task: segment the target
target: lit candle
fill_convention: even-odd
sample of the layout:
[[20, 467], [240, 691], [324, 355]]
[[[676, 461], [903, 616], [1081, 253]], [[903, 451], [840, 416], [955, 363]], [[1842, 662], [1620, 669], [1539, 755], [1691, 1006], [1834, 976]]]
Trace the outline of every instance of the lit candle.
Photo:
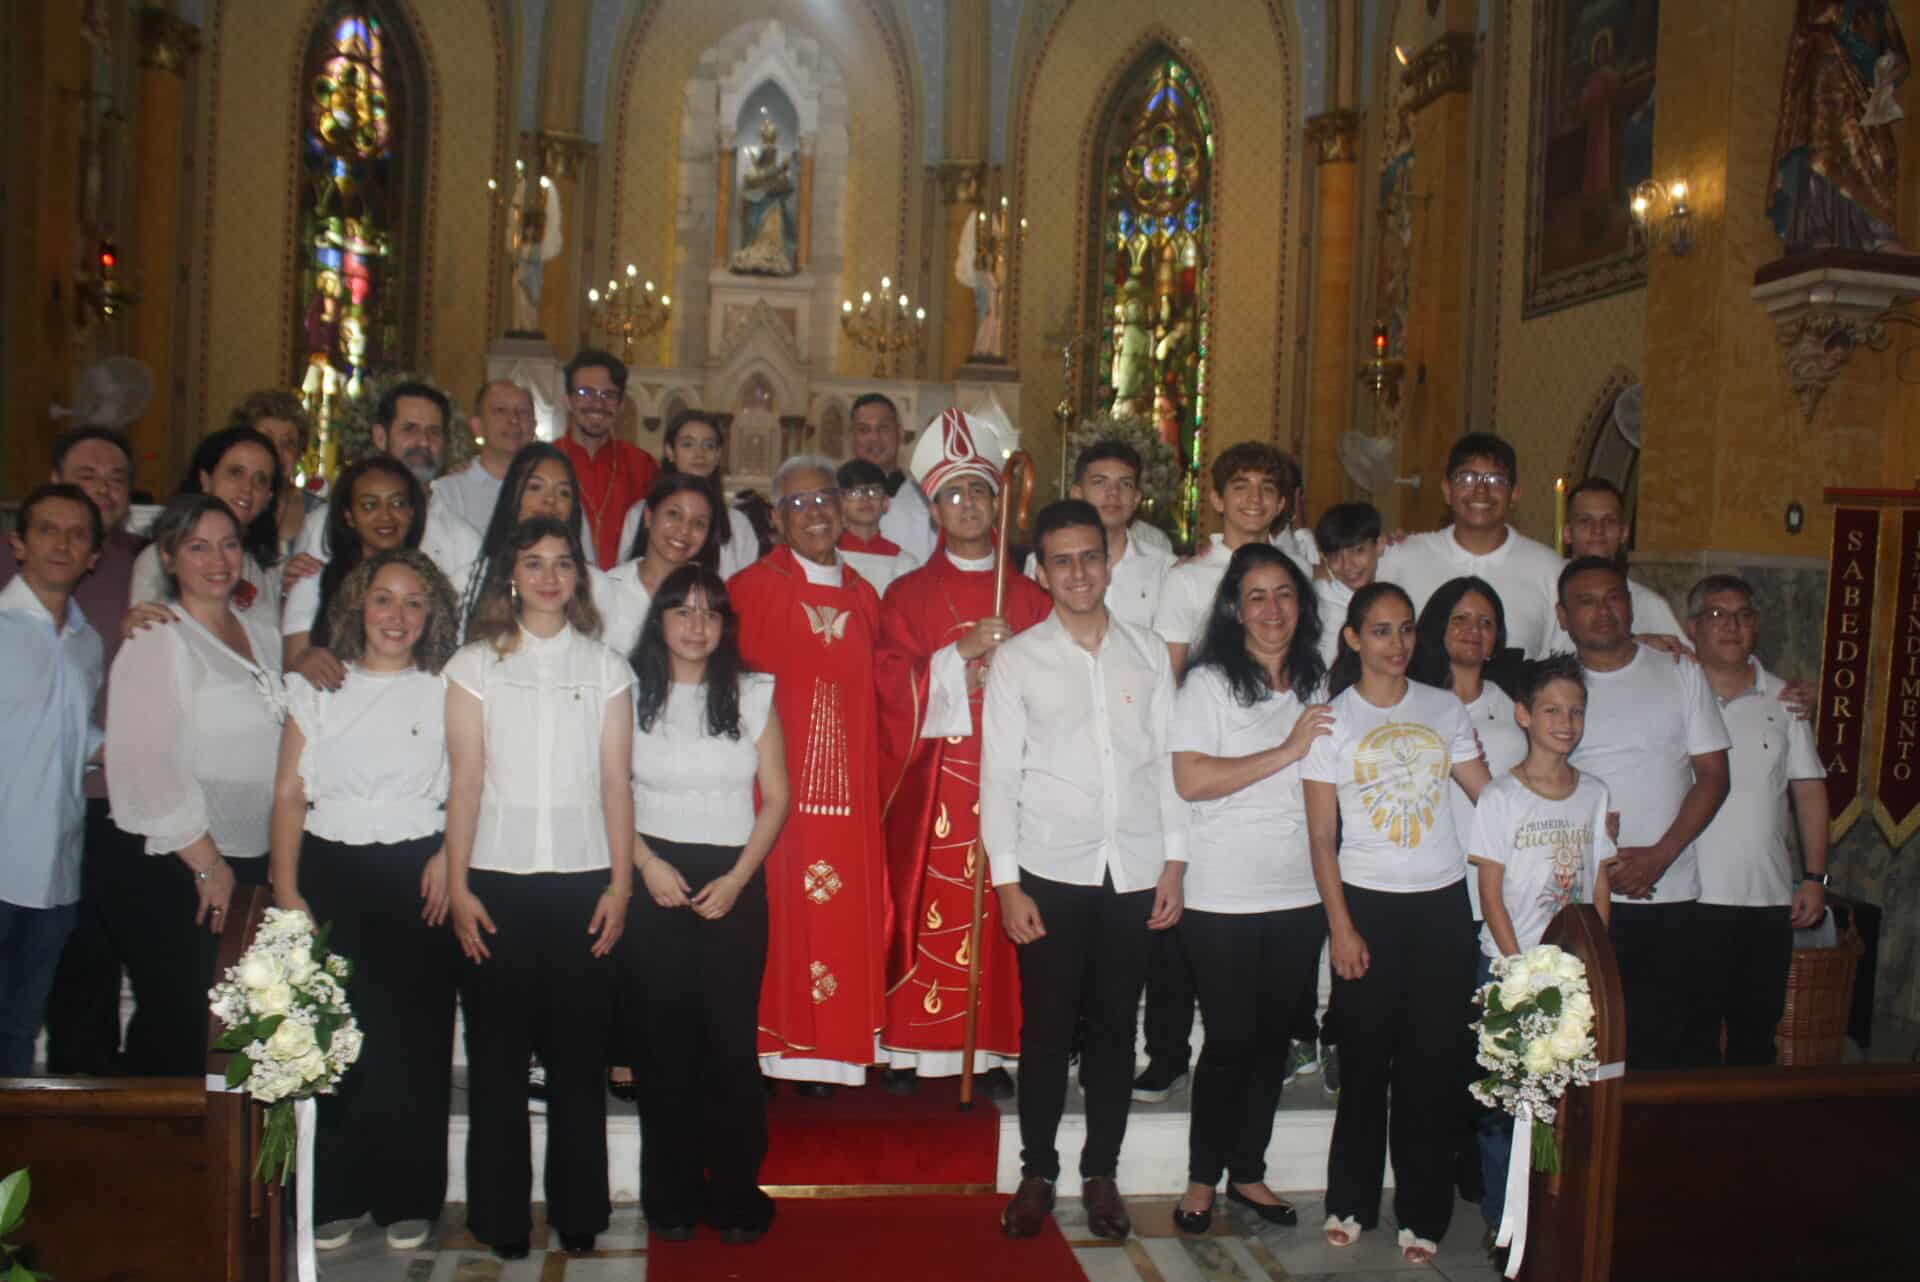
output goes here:
[[1564, 476], [1555, 479], [1554, 549], [1557, 555], [1563, 552], [1567, 502], [1566, 495], [1566, 481]]

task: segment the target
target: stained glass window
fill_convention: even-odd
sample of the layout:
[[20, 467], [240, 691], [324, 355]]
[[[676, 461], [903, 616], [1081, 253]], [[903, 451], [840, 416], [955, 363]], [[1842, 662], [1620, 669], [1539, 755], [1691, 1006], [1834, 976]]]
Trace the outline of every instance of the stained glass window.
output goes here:
[[1183, 534], [1190, 531], [1197, 509], [1208, 387], [1208, 319], [1213, 141], [1210, 113], [1193, 73], [1164, 48], [1147, 57], [1123, 84], [1107, 118], [1100, 158], [1095, 320], [1100, 337], [1099, 358], [1093, 365], [1097, 404], [1103, 412], [1149, 419], [1184, 462], [1189, 474], [1176, 524]]
[[407, 365], [411, 356], [406, 249], [414, 238], [406, 192], [412, 137], [421, 123], [410, 118], [413, 57], [409, 43], [375, 4], [341, 3], [329, 7], [315, 27], [304, 68], [304, 116], [300, 146], [297, 224], [296, 366], [292, 377], [318, 428], [305, 470], [329, 476], [335, 471], [334, 428], [377, 374]]

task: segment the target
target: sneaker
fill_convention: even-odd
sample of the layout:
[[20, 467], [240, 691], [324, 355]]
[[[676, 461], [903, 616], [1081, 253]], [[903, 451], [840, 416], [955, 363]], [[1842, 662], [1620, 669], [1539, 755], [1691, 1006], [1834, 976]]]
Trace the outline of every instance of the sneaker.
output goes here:
[[430, 1221], [423, 1219], [409, 1219], [394, 1222], [386, 1227], [386, 1241], [390, 1249], [408, 1251], [418, 1248], [425, 1244], [431, 1233], [432, 1226]]
[[331, 1251], [345, 1246], [350, 1240], [359, 1221], [359, 1217], [321, 1223], [314, 1228], [314, 1248], [319, 1251]]
[[1337, 1098], [1340, 1092], [1340, 1072], [1337, 1048], [1330, 1044], [1322, 1043], [1320, 1056], [1323, 1091], [1328, 1097]]
[[1285, 1084], [1290, 1084], [1299, 1076], [1316, 1074], [1321, 1070], [1316, 1041], [1295, 1040], [1292, 1044], [1284, 1080]]
[[535, 1113], [545, 1113], [547, 1109], [547, 1074], [544, 1064], [536, 1057], [530, 1057], [528, 1069], [528, 1083], [529, 1111]]
[[1189, 1077], [1186, 1064], [1175, 1065], [1150, 1062], [1147, 1068], [1134, 1079], [1132, 1090], [1132, 1099], [1137, 1102], [1156, 1103], [1165, 1101]]

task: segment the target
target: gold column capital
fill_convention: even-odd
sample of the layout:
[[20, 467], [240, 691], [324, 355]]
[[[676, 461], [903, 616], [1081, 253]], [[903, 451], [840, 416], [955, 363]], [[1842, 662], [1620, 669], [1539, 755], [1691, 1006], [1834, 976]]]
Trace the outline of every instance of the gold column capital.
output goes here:
[[145, 69], [165, 71], [184, 77], [189, 60], [200, 48], [199, 28], [163, 8], [143, 8], [138, 13], [139, 66]]
[[1447, 94], [1471, 92], [1477, 38], [1470, 32], [1450, 30], [1414, 56], [1402, 76], [1402, 83], [1407, 92], [1406, 110], [1417, 111]]
[[556, 178], [569, 178], [577, 174], [585, 162], [594, 155], [598, 145], [578, 134], [554, 130], [542, 130], [535, 135], [534, 141], [539, 151], [542, 172]]
[[937, 165], [937, 175], [942, 191], [943, 203], [950, 205], [962, 204], [978, 205], [983, 199], [987, 176], [987, 166], [983, 162], [969, 159], [946, 160]]
[[1314, 148], [1317, 162], [1321, 164], [1357, 162], [1360, 124], [1360, 113], [1349, 109], [1339, 109], [1325, 112], [1309, 117], [1305, 127], [1305, 136]]

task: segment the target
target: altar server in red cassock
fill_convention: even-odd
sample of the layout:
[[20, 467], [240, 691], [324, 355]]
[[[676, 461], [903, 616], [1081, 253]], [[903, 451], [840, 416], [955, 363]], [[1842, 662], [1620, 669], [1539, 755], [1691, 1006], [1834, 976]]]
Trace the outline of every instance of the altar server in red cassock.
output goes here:
[[1009, 576], [1001, 612], [994, 611], [996, 500], [1012, 430], [986, 417], [949, 410], [923, 431], [912, 460], [913, 477], [930, 499], [941, 538], [930, 563], [895, 580], [883, 600], [876, 671], [881, 707], [882, 775], [891, 913], [886, 957], [888, 1088], [909, 1093], [917, 1077], [953, 1076], [962, 1069], [970, 947], [982, 948], [976, 1063], [988, 1093], [1010, 1097], [1012, 1082], [999, 1065], [1018, 1056], [1020, 1016], [1019, 979], [1014, 947], [999, 926], [997, 899], [986, 896], [977, 946], [970, 942], [968, 924], [978, 849], [981, 699], [994, 652], [1002, 640], [1044, 619], [1052, 607], [1046, 593], [1017, 571]]
[[881, 962], [885, 931], [885, 867], [881, 836], [874, 655], [879, 626], [879, 597], [835, 551], [842, 527], [841, 502], [830, 460], [799, 455], [782, 464], [774, 479], [774, 519], [784, 544], [734, 577], [727, 586], [740, 620], [740, 649], [748, 667], [776, 677], [774, 701], [784, 732], [792, 805], [785, 825], [766, 862], [768, 953], [759, 1006], [762, 1072], [808, 1084], [802, 1093], [823, 1094], [832, 1084], [863, 1085], [866, 1066], [875, 1062], [883, 1001]]

